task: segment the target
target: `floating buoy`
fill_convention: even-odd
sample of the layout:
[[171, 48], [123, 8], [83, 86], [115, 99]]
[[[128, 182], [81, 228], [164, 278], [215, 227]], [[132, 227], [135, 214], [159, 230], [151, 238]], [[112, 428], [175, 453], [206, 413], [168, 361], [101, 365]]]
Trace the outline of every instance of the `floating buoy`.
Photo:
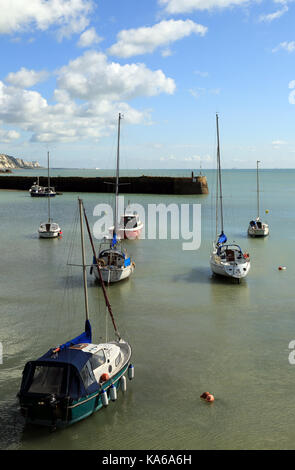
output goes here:
[[279, 265], [278, 270], [286, 270], [286, 267], [284, 266], [280, 266]]
[[132, 380], [134, 377], [134, 366], [131, 364], [130, 363], [128, 370], [128, 376], [129, 380]]
[[208, 394], [206, 398], [206, 401], [209, 402], [214, 402], [214, 396], [212, 394]]
[[126, 377], [124, 376], [122, 376], [120, 380], [121, 387], [123, 392], [126, 392], [127, 386], [126, 381]]
[[208, 402], [213, 402], [214, 400], [214, 396], [208, 392], [204, 392], [200, 397], [201, 398]]
[[268, 214], [269, 212], [269, 210], [265, 210], [265, 213]]
[[104, 407], [108, 406], [108, 398], [106, 390], [102, 389], [101, 395], [102, 397], [102, 402], [103, 406], [106, 406]]
[[117, 390], [115, 385], [113, 383], [110, 388], [110, 397], [112, 401], [116, 401], [117, 397]]
[[105, 373], [101, 375], [99, 381], [100, 383], [105, 382], [108, 380], [109, 380], [109, 375], [106, 373]]

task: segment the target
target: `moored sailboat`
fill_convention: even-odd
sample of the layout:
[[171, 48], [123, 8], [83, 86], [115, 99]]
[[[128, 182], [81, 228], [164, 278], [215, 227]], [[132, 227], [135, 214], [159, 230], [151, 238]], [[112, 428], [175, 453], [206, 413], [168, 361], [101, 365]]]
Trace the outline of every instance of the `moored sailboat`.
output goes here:
[[[220, 154], [219, 131], [219, 125], [218, 114], [216, 114], [217, 142], [217, 182], [216, 205], [216, 239], [214, 243], [210, 258], [210, 265], [213, 273], [222, 276], [233, 278], [239, 282], [242, 278], [246, 277], [250, 269], [250, 259], [249, 254], [243, 252], [239, 245], [235, 243], [227, 243], [227, 237], [224, 232], [223, 215], [222, 186]], [[221, 229], [219, 234], [218, 227], [218, 205], [220, 212], [220, 221]]]
[[134, 367], [130, 364], [131, 356], [131, 345], [122, 339], [117, 328], [110, 303], [102, 279], [101, 284], [106, 305], [112, 321], [116, 337], [115, 341], [108, 341], [98, 344], [92, 343], [92, 331], [89, 316], [87, 285], [87, 274], [85, 260], [83, 217], [84, 217], [93, 252], [95, 253], [88, 222], [82, 200], [79, 200], [83, 277], [85, 313], [85, 331], [78, 336], [60, 345], [53, 347], [37, 360], [30, 361], [25, 365], [20, 390], [18, 394], [21, 411], [27, 423], [42, 425], [52, 428], [63, 427], [70, 425], [85, 418], [108, 404], [110, 400], [116, 400], [118, 389], [126, 390], [126, 372], [131, 380], [134, 376]]
[[119, 112], [118, 123], [117, 157], [116, 183], [115, 186], [115, 199], [114, 224], [111, 228], [111, 238], [105, 238], [100, 245], [97, 258], [100, 268], [100, 273], [99, 273], [96, 259], [94, 257], [91, 271], [99, 282], [101, 273], [104, 282], [109, 283], [107, 284], [118, 282], [127, 278], [132, 274], [135, 268], [135, 264], [131, 259], [126, 250], [121, 247], [121, 237], [119, 233], [118, 222], [118, 206], [119, 184], [119, 160], [120, 138], [120, 122], [122, 118], [121, 114]]
[[254, 237], [264, 237], [268, 235], [269, 233], [269, 225], [265, 222], [262, 221], [260, 217], [260, 201], [259, 180], [259, 161], [257, 161], [256, 180], [257, 178], [257, 216], [255, 220], [251, 220], [248, 227], [248, 235]]
[[[43, 188], [44, 190], [42, 196], [47, 197], [48, 201], [48, 221], [40, 224], [38, 231], [40, 238], [55, 238], [59, 237], [62, 233], [61, 229], [58, 223], [52, 221], [51, 216], [51, 212], [50, 201], [51, 197], [56, 195], [54, 188], [50, 188], [49, 162], [49, 151], [47, 155], [48, 159], [48, 187]], [[35, 195], [36, 196], [37, 192]]]

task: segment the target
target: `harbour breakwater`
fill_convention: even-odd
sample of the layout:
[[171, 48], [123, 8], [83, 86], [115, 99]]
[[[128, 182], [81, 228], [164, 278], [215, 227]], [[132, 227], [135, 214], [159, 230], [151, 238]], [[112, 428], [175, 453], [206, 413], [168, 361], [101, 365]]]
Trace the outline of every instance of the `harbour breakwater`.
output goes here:
[[[120, 185], [119, 189], [120, 193], [155, 194], [180, 195], [209, 194], [206, 176], [202, 175], [195, 176], [192, 172], [192, 177], [162, 177], [152, 176], [126, 177], [120, 177]], [[54, 187], [57, 192], [81, 192], [114, 193], [115, 177], [59, 177], [50, 177], [50, 185]], [[0, 176], [0, 189], [28, 190], [38, 179], [34, 176], [20, 176], [8, 175], [6, 176]], [[46, 187], [48, 183], [47, 177], [39, 177], [39, 184]]]

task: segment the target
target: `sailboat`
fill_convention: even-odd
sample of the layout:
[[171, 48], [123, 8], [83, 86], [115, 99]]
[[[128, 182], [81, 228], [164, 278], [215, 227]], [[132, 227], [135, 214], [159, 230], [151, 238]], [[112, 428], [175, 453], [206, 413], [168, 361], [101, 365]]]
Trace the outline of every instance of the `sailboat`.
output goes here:
[[249, 224], [248, 230], [248, 234], [253, 237], [263, 237], [268, 235], [269, 233], [269, 225], [266, 223], [261, 221], [259, 211], [260, 213], [259, 194], [259, 165], [260, 161], [257, 161], [257, 169], [256, 173], [257, 187], [257, 215], [256, 220], [251, 220]]
[[50, 210], [50, 200], [52, 196], [55, 196], [56, 192], [55, 194], [54, 188], [50, 188], [49, 162], [49, 151], [47, 155], [48, 161], [48, 187], [44, 189], [44, 193], [43, 195], [47, 197], [48, 201], [48, 221], [40, 224], [38, 231], [40, 239], [41, 238], [56, 238], [60, 236], [62, 234], [61, 229], [58, 223], [52, 222]]
[[[119, 183], [119, 160], [120, 138], [120, 122], [122, 118], [121, 114], [119, 112], [118, 123], [117, 159], [117, 165], [115, 191], [115, 201], [114, 222], [114, 226], [110, 229], [112, 233], [112, 238], [105, 238], [100, 245], [98, 252], [98, 262], [100, 267], [100, 271], [104, 282], [109, 283], [107, 284], [118, 282], [127, 278], [132, 274], [135, 268], [135, 264], [131, 259], [126, 249], [122, 249], [120, 245], [120, 240], [121, 238], [118, 234], [118, 205]], [[100, 277], [98, 268], [95, 256], [90, 272], [94, 274], [95, 278], [100, 282]]]
[[31, 197], [37, 197], [44, 196], [44, 190], [45, 188], [39, 185], [39, 177], [37, 177], [37, 181], [33, 183], [33, 184], [29, 190]]
[[[217, 182], [216, 205], [216, 239], [213, 244], [213, 248], [210, 259], [210, 265], [214, 274], [237, 279], [238, 283], [242, 278], [246, 277], [250, 269], [250, 258], [248, 253], [243, 253], [241, 247], [235, 243], [227, 243], [227, 237], [224, 232], [223, 215], [222, 186], [220, 154], [219, 131], [219, 123], [218, 114], [216, 114], [217, 142]], [[218, 204], [219, 202], [220, 216], [220, 221], [221, 229], [220, 234], [218, 228]]]
[[38, 359], [30, 361], [25, 365], [20, 390], [18, 394], [21, 412], [28, 423], [47, 426], [53, 429], [70, 425], [83, 419], [109, 404], [109, 400], [115, 401], [117, 397], [117, 391], [120, 387], [124, 393], [126, 389], [126, 373], [131, 381], [134, 377], [134, 366], [130, 363], [131, 357], [131, 345], [122, 339], [116, 325], [111, 307], [102, 278], [101, 283], [106, 306], [111, 317], [116, 338], [115, 340], [99, 344], [92, 343], [92, 330], [89, 318], [87, 283], [87, 273], [85, 261], [85, 252], [83, 218], [85, 222], [93, 252], [95, 254], [92, 237], [82, 199], [78, 199], [79, 203], [84, 296], [85, 314], [85, 323], [84, 332], [61, 345], [54, 346]]

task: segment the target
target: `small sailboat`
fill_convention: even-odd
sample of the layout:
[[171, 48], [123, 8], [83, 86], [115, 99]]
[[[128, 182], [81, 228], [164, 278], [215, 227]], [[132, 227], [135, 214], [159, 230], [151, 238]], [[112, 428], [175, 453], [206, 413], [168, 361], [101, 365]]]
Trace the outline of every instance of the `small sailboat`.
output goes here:
[[29, 188], [29, 192], [31, 196], [32, 197], [36, 197], [45, 195], [44, 194], [44, 187], [40, 186], [39, 181], [39, 177], [37, 177], [37, 182], [34, 182], [30, 189]]
[[85, 331], [78, 336], [60, 345], [55, 346], [38, 359], [30, 361], [25, 365], [20, 390], [18, 394], [21, 412], [26, 419], [27, 423], [42, 425], [52, 428], [65, 427], [83, 419], [107, 405], [110, 400], [117, 400], [117, 391], [120, 387], [124, 393], [126, 389], [126, 373], [131, 380], [134, 376], [134, 366], [130, 364], [131, 356], [131, 345], [122, 339], [117, 328], [111, 307], [102, 278], [101, 283], [106, 306], [110, 315], [114, 329], [116, 339], [99, 344], [92, 343], [92, 332], [89, 315], [87, 284], [87, 273], [85, 261], [85, 253], [83, 219], [84, 218], [93, 252], [95, 253], [91, 233], [82, 200], [79, 198], [83, 278], [85, 313]]
[[[221, 172], [220, 155], [219, 130], [219, 125], [218, 114], [216, 114], [217, 140], [217, 182], [216, 205], [216, 240], [213, 244], [213, 248], [210, 259], [210, 265], [213, 273], [218, 275], [237, 279], [238, 283], [242, 278], [246, 277], [250, 269], [250, 259], [249, 254], [243, 252], [239, 245], [235, 243], [227, 243], [227, 238], [224, 232], [223, 217], [222, 186]], [[220, 211], [220, 219], [221, 229], [220, 234], [218, 228], [218, 204]]]
[[56, 194], [54, 190], [54, 194], [51, 190], [55, 189], [50, 187], [49, 164], [49, 151], [48, 153], [48, 187], [44, 188], [44, 192], [43, 197], [45, 194], [48, 199], [48, 221], [46, 222], [41, 223], [38, 230], [39, 236], [41, 238], [55, 238], [59, 237], [62, 233], [61, 229], [58, 223], [52, 221], [51, 217], [50, 208], [50, 200], [52, 196]]
[[254, 237], [264, 237], [268, 235], [269, 233], [269, 225], [261, 220], [260, 217], [260, 205], [259, 184], [259, 165], [260, 161], [257, 161], [257, 173], [256, 171], [257, 177], [256, 176], [257, 182], [257, 216], [255, 220], [251, 220], [249, 224], [248, 231], [248, 235]]
[[[120, 127], [121, 115], [119, 112], [118, 125], [117, 163], [115, 198], [114, 225], [111, 228], [112, 237], [108, 239], [106, 236], [100, 245], [98, 252], [98, 257], [97, 257], [103, 281], [108, 284], [118, 282], [127, 278], [132, 274], [135, 268], [135, 263], [133, 262], [128, 254], [126, 249], [121, 248], [120, 243], [121, 237], [119, 236], [118, 223], [118, 205], [119, 183], [119, 157]], [[99, 282], [100, 280], [100, 275], [96, 261], [94, 256], [91, 272]]]

